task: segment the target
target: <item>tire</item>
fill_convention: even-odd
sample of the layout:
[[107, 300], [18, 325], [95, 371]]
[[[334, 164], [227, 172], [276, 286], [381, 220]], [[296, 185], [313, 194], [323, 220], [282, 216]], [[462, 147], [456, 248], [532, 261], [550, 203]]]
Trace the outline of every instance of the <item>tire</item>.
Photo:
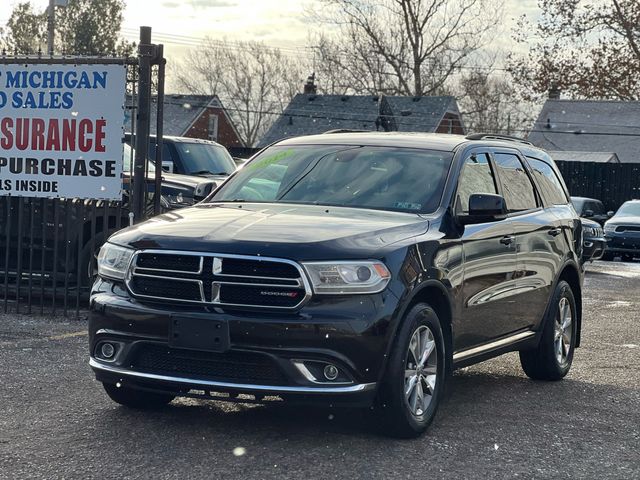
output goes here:
[[[382, 418], [383, 434], [401, 438], [413, 438], [422, 434], [433, 420], [445, 389], [446, 375], [446, 350], [440, 322], [435, 312], [429, 305], [421, 303], [414, 306], [405, 316], [401, 324], [392, 349], [388, 366], [378, 394], [376, 409]], [[421, 352], [423, 367], [415, 368], [415, 351]], [[405, 376], [408, 371], [415, 371], [415, 375]], [[423, 401], [419, 402], [421, 392]]]
[[114, 231], [109, 231], [106, 235], [101, 232], [96, 233], [93, 243], [95, 247], [95, 252], [91, 251], [92, 242], [90, 238], [81, 250], [80, 257], [80, 287], [91, 287], [93, 284], [97, 276], [97, 262], [96, 264], [97, 255], [101, 246], [105, 243], [107, 239]]
[[574, 294], [569, 284], [562, 279], [556, 287], [550, 307], [543, 321], [543, 329], [540, 341], [537, 348], [519, 352], [522, 367], [527, 376], [536, 380], [556, 381], [562, 379], [569, 372], [573, 358], [577, 335], [577, 309]]
[[155, 409], [163, 407], [173, 400], [175, 396], [168, 394], [162, 394], [129, 388], [108, 383], [103, 383], [103, 387], [110, 398], [115, 402], [124, 406], [135, 409]]

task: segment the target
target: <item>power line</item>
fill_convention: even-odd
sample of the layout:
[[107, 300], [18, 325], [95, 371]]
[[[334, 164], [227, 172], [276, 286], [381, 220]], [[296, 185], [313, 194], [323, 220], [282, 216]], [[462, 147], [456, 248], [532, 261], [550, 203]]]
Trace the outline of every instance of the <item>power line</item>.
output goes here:
[[[223, 40], [219, 40], [203, 37], [173, 34], [164, 32], [153, 32], [154, 38], [162, 42], [180, 46], [197, 47], [202, 47], [211, 44], [223, 49], [241, 51], [247, 51], [249, 47], [244, 43], [236, 41]], [[266, 47], [275, 51], [279, 51], [286, 56], [298, 58], [309, 58], [317, 52], [318, 48], [314, 46], [286, 47], [286, 46], [269, 45], [262, 42]], [[461, 65], [454, 68], [455, 71], [466, 70], [490, 72], [496, 74], [509, 74], [508, 69], [503, 67], [495, 67], [475, 65]], [[124, 27], [122, 30], [130, 39], [135, 40], [138, 33], [137, 29]], [[338, 55], [344, 57], [349, 54], [340, 51]]]
[[[236, 108], [224, 106], [223, 109], [231, 112], [246, 113], [265, 115], [273, 115], [296, 118], [344, 121], [368, 123], [375, 123], [375, 118], [365, 118], [364, 113], [362, 117], [354, 116], [338, 116], [341, 115], [351, 115], [344, 112], [325, 112], [334, 114], [333, 116], [325, 115], [315, 115], [307, 113], [293, 113], [304, 111], [296, 109], [281, 111], [260, 110], [250, 109]], [[640, 133], [604, 132], [571, 131], [540, 129], [518, 129], [512, 128], [511, 131], [521, 133], [531, 133], [575, 135], [627, 137], [640, 137]], [[463, 126], [462, 120], [457, 119], [450, 119], [453, 126]], [[425, 124], [417, 123], [400, 122], [406, 126], [421, 126]], [[169, 101], [164, 103], [183, 106], [186, 102], [177, 102]], [[429, 118], [433, 121], [433, 117], [429, 117], [422, 115], [417, 115], [413, 118]], [[407, 117], [397, 116], [392, 116], [401, 119]], [[611, 126], [615, 127], [615, 125], [596, 125], [599, 126]]]

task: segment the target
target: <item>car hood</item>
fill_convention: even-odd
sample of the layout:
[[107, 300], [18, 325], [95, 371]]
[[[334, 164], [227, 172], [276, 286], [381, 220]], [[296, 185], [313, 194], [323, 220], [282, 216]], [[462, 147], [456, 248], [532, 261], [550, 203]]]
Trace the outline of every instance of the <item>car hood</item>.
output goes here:
[[612, 226], [619, 225], [640, 225], [640, 216], [614, 216], [606, 222], [606, 225]]
[[595, 228], [599, 228], [602, 226], [597, 222], [592, 220], [584, 217], [580, 217], [580, 220], [583, 226], [591, 227]]
[[256, 255], [279, 257], [297, 260], [328, 259], [382, 258], [385, 247], [426, 232], [428, 228], [428, 221], [419, 215], [406, 213], [384, 212], [372, 210], [301, 205], [233, 203], [203, 204], [190, 208], [173, 211], [124, 230], [111, 237], [110, 242], [135, 248], [148, 248]]

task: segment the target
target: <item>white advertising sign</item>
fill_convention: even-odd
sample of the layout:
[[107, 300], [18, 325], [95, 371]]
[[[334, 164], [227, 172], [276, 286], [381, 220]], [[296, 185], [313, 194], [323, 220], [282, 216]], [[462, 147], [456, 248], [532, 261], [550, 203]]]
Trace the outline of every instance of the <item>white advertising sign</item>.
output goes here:
[[122, 65], [0, 65], [0, 196], [54, 197], [97, 199], [121, 199], [124, 109], [126, 82], [126, 67]]

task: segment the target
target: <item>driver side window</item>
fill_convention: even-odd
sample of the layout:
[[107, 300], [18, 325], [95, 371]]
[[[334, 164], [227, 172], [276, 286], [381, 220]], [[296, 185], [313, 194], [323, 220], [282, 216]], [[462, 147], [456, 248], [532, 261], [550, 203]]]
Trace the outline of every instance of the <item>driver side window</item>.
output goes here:
[[498, 194], [495, 178], [489, 160], [488, 154], [483, 153], [481, 154], [475, 154], [466, 159], [459, 178], [457, 195], [456, 200], [456, 212], [459, 214], [469, 214], [469, 199], [472, 194], [478, 194], [483, 193]]

